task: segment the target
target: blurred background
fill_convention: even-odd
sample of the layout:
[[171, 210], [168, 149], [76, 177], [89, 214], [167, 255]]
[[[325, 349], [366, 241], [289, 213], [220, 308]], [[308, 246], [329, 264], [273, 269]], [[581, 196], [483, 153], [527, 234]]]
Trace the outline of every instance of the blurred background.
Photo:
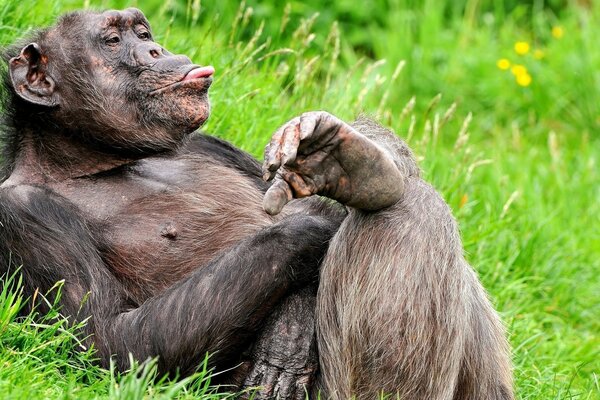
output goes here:
[[[64, 11], [85, 8], [97, 9], [139, 7], [149, 18], [157, 41], [173, 52], [188, 54], [197, 63], [214, 65], [217, 72], [211, 92], [212, 115], [204, 130], [231, 141], [261, 159], [263, 146], [279, 124], [309, 109], [325, 109], [349, 121], [364, 112], [392, 128], [414, 148], [426, 178], [442, 193], [460, 223], [467, 258], [476, 269], [507, 326], [514, 353], [516, 387], [519, 399], [600, 399], [600, 185], [598, 161], [600, 149], [600, 3], [592, 1], [540, 0], [493, 0], [251, 1], [246, 2], [193, 0], [97, 1], [69, 0], [24, 1], [4, 0], [0, 5], [0, 44], [6, 45], [35, 27], [48, 26]], [[66, 326], [51, 334], [15, 318], [12, 312], [0, 313], [0, 396], [13, 398], [54, 397], [92, 398], [97, 397], [122, 398], [129, 387], [133, 397], [185, 397], [194, 392], [189, 387], [141, 380], [132, 375], [117, 376], [88, 364], [93, 355], [73, 355], [76, 341]], [[19, 291], [0, 299], [0, 308], [11, 309]]]

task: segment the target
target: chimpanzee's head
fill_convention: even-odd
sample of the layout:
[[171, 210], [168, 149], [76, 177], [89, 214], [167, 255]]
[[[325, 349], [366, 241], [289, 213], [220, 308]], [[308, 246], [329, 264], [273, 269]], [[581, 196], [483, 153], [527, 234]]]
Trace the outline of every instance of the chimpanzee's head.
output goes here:
[[72, 134], [117, 149], [143, 151], [173, 148], [188, 134], [201, 126], [209, 116], [208, 89], [212, 81], [213, 67], [195, 65], [188, 57], [172, 54], [154, 42], [148, 22], [141, 11], [131, 8], [122, 11], [90, 12], [77, 12], [65, 15], [54, 27], [38, 33], [33, 42], [25, 44], [8, 55], [9, 86], [13, 88], [14, 107], [26, 108], [31, 115], [43, 115], [44, 120]]

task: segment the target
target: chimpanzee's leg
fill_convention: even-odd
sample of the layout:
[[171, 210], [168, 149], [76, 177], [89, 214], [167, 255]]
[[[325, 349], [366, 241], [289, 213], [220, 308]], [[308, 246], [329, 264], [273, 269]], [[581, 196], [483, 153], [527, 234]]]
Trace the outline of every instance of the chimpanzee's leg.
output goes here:
[[[303, 399], [313, 388], [318, 369], [315, 329], [315, 310], [317, 287], [318, 283], [314, 282], [301, 289], [286, 296], [266, 319], [251, 348], [246, 351], [238, 365], [219, 382], [241, 389], [257, 388], [261, 389], [247, 392], [246, 397], [253, 396], [254, 399]], [[319, 216], [328, 220], [335, 226], [339, 226], [347, 215], [346, 207], [317, 196], [293, 200], [284, 210], [283, 216], [297, 214]]]
[[332, 240], [321, 270], [317, 309], [317, 332], [321, 373], [319, 383], [330, 399], [372, 399], [382, 392], [408, 400], [497, 400], [512, 399], [510, 360], [502, 326], [473, 270], [464, 259], [459, 233], [449, 208], [433, 188], [419, 178], [418, 171], [406, 145], [393, 135], [372, 122], [363, 120], [354, 125], [358, 130], [389, 150], [405, 176], [403, 196], [396, 204], [375, 212], [352, 210]]

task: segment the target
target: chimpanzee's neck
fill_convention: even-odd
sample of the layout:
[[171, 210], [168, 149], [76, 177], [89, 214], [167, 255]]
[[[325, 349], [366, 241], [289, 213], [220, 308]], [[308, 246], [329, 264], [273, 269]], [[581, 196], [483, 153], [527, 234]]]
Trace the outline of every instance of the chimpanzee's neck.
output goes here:
[[79, 135], [75, 133], [62, 131], [56, 132], [46, 129], [42, 132], [27, 129], [22, 133], [22, 137], [14, 163], [13, 172], [20, 176], [20, 182], [24, 179], [32, 183], [39, 182], [59, 181], [92, 175], [111, 170], [134, 162], [147, 156], [143, 154], [129, 154], [108, 149], [86, 141]]

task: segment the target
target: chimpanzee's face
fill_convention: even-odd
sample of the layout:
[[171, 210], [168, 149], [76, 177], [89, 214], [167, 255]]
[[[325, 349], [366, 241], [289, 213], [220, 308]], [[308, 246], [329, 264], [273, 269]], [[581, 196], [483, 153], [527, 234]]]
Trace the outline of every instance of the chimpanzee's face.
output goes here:
[[196, 65], [186, 56], [172, 54], [154, 42], [148, 21], [138, 9], [128, 9], [123, 11], [109, 11], [94, 16], [90, 31], [92, 43], [96, 46], [90, 46], [90, 60], [94, 77], [98, 85], [117, 97], [127, 94], [126, 102], [133, 101], [137, 104], [139, 113], [147, 120], [160, 124], [174, 124], [184, 131], [193, 131], [203, 124], [209, 114], [208, 89], [212, 81], [213, 68]]
[[188, 134], [201, 126], [209, 116], [208, 89], [212, 82], [213, 67], [196, 65], [186, 56], [172, 54], [154, 42], [148, 22], [141, 11], [131, 8], [123, 11], [89, 12], [69, 14], [61, 19], [56, 27], [50, 29], [39, 43], [30, 44], [22, 50], [21, 55], [10, 60], [11, 75], [15, 89], [27, 101], [52, 107], [59, 123], [89, 135], [94, 139], [122, 148], [152, 149], [171, 148]]

